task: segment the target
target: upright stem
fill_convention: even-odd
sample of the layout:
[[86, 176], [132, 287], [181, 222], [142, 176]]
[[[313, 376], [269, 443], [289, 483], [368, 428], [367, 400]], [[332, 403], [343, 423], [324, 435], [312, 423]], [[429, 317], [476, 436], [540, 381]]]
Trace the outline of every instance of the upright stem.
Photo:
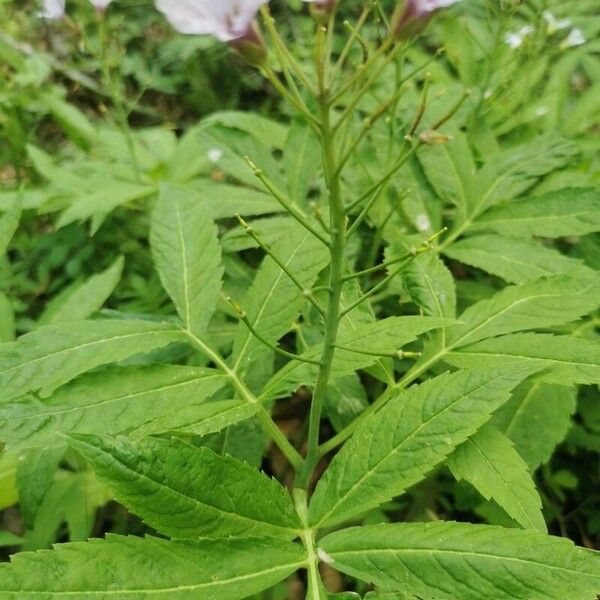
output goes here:
[[310, 411], [309, 422], [307, 455], [298, 475], [297, 487], [307, 489], [311, 475], [318, 461], [319, 431], [326, 391], [330, 376], [336, 345], [340, 319], [340, 303], [343, 284], [344, 258], [346, 239], [346, 216], [341, 194], [340, 180], [336, 160], [334, 133], [331, 123], [331, 108], [329, 100], [329, 92], [324, 84], [320, 91], [321, 126], [323, 145], [323, 167], [329, 196], [331, 241], [329, 246], [330, 254], [330, 264], [327, 307], [325, 312], [323, 348]]

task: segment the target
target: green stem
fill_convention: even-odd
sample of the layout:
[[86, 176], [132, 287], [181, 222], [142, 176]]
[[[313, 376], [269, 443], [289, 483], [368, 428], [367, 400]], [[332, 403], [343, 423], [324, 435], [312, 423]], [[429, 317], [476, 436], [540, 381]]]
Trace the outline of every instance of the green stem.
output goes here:
[[323, 93], [320, 98], [323, 148], [323, 167], [329, 195], [331, 241], [329, 246], [330, 260], [328, 300], [324, 322], [324, 331], [323, 348], [312, 400], [309, 421], [307, 456], [298, 474], [298, 486], [307, 489], [312, 473], [318, 461], [319, 432], [326, 391], [330, 376], [336, 345], [340, 319], [339, 312], [343, 282], [345, 244], [346, 246], [346, 216], [341, 194], [340, 178], [337, 172], [334, 134], [330, 119], [330, 105]]
[[201, 339], [189, 330], [183, 329], [184, 333], [188, 336], [192, 344], [205, 355], [209, 357], [216, 366], [220, 370], [227, 376], [233, 386], [243, 399], [256, 406], [257, 412], [257, 416], [266, 430], [271, 436], [273, 440], [292, 465], [296, 468], [299, 468], [302, 462], [302, 457], [290, 443], [273, 420], [264, 407], [246, 385], [239, 377], [236, 372], [232, 370], [222, 356]]
[[306, 598], [308, 600], [319, 600], [327, 598], [327, 593], [322, 582], [318, 566], [319, 562], [319, 557], [315, 539], [314, 530], [310, 527], [308, 519], [308, 501], [306, 491], [302, 489], [293, 489], [293, 497], [296, 509], [300, 518], [303, 528], [301, 532], [301, 539], [307, 553], [307, 557], [306, 566], [308, 574], [308, 588]]

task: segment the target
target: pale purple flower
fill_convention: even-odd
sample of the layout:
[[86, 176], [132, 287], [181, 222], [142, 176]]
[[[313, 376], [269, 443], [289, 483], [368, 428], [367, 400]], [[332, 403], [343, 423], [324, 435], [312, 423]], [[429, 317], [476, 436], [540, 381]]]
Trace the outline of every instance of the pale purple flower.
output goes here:
[[97, 10], [102, 11], [106, 10], [107, 6], [113, 1], [111, 0], [90, 0], [90, 2]]
[[222, 41], [227, 42], [245, 37], [251, 32], [253, 20], [262, 4], [266, 4], [269, 0], [155, 0], [156, 8], [163, 13], [174, 29], [184, 34], [211, 35]]
[[43, 0], [42, 6], [42, 10], [38, 14], [39, 17], [50, 20], [54, 20], [59, 19], [63, 17], [65, 13], [65, 0]]

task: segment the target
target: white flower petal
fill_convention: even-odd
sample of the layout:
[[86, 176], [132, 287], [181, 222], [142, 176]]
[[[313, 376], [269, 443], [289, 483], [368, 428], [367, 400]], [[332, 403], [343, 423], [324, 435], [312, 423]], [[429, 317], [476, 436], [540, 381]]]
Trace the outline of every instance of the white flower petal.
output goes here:
[[568, 35], [561, 44], [561, 48], [568, 48], [578, 46], [583, 44], [587, 41], [582, 31], [577, 28], [575, 28], [570, 31]]
[[90, 0], [90, 2], [96, 9], [101, 10], [105, 10], [107, 7], [112, 1], [113, 0]]
[[44, 0], [42, 9], [37, 15], [42, 18], [51, 20], [58, 19], [63, 17], [65, 13], [65, 0]]

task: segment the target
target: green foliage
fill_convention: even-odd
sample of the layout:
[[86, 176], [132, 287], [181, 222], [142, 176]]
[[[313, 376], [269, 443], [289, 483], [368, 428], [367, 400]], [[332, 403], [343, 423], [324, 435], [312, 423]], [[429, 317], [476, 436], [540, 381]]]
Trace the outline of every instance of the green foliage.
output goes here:
[[89, 2], [67, 2], [67, 19], [53, 21], [8, 0], [0, 8], [0, 178], [6, 189], [0, 193], [0, 477], [1, 553], [0, 598], [10, 600], [78, 598], [243, 600], [595, 600], [600, 591], [597, 453], [600, 449], [600, 252], [598, 15], [594, 0], [462, 0], [422, 19], [404, 2], [339, 2], [330, 18], [299, 0], [262, 5], [254, 33], [233, 44], [237, 58], [209, 36], [177, 35], [147, 0], [95, 10]]

